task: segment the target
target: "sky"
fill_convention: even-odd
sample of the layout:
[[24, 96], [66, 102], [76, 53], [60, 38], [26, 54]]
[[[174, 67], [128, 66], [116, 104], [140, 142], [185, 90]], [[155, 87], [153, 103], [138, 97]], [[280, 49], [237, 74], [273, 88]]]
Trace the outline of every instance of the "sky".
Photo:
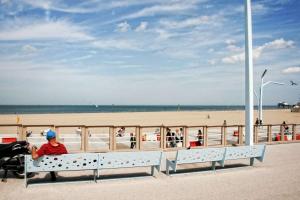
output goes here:
[[[113, 1], [103, 0], [51, 0], [0, 0], [0, 104], [51, 105], [62, 105], [66, 104], [77, 105], [95, 104], [104, 105], [172, 105], [243, 105], [245, 97], [245, 72], [244, 49], [245, 43], [244, 0], [117, 0]], [[300, 98], [300, 0], [252, 0], [253, 28], [254, 90], [259, 94], [260, 77], [264, 70], [268, 69], [264, 81], [275, 81], [285, 83], [285, 85], [270, 84], [264, 87], [264, 96], [263, 101], [265, 105], [275, 105], [282, 100], [294, 105]], [[291, 86], [291, 80], [299, 84]]]

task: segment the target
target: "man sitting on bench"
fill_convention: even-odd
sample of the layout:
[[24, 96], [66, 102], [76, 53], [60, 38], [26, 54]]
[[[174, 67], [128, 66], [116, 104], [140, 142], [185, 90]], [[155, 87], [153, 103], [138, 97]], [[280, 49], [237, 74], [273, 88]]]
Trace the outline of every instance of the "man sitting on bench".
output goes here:
[[[49, 143], [43, 144], [38, 151], [36, 146], [32, 146], [31, 150], [32, 158], [33, 159], [35, 160], [44, 155], [55, 155], [66, 154], [68, 153], [65, 146], [62, 144], [56, 141], [56, 134], [54, 131], [50, 130], [49, 129], [46, 133], [46, 137]], [[50, 172], [51, 178], [52, 181], [56, 181], [56, 176], [54, 172]]]

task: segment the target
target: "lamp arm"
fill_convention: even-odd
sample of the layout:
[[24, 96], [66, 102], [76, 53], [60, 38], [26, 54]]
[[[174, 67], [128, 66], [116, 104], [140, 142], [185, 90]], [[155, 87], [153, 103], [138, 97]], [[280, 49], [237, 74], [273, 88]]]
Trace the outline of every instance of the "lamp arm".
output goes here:
[[269, 81], [262, 84], [263, 87], [267, 85], [273, 83], [271, 84], [284, 85], [284, 83], [272, 81]]

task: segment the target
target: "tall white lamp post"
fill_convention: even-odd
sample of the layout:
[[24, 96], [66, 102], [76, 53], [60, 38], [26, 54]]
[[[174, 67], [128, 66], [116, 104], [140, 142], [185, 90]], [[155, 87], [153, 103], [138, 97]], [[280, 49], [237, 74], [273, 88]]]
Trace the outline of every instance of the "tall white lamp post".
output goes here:
[[271, 84], [284, 85], [284, 83], [277, 82], [273, 81], [269, 81], [265, 83], [264, 82], [264, 77], [266, 74], [267, 70], [266, 68], [261, 77], [260, 93], [259, 100], [259, 118], [261, 121], [262, 123], [263, 119], [262, 107], [263, 101], [263, 89], [266, 85]]
[[245, 131], [246, 129], [245, 137], [245, 141], [246, 145], [252, 146], [253, 144], [253, 64], [252, 43], [252, 21], [251, 4], [251, 0], [245, 0], [245, 80], [245, 110], [246, 108], [245, 117]]

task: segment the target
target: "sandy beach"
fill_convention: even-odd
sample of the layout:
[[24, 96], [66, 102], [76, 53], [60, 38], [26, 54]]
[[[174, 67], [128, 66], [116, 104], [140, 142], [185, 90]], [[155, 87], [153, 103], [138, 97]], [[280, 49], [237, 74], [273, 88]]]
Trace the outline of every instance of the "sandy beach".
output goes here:
[[[168, 125], [222, 125], [224, 120], [226, 120], [228, 125], [244, 125], [244, 111], [191, 111], [189, 112], [181, 111], [179, 112], [139, 112], [117, 113], [84, 113], [62, 114], [22, 114], [18, 115], [20, 118], [20, 123], [25, 125], [42, 124], [67, 125], [143, 125], [152, 125], [156, 126], [161, 124]], [[284, 121], [291, 124], [296, 123], [300, 123], [300, 113], [293, 113], [288, 109], [286, 110], [264, 110], [263, 114], [264, 120], [264, 124], [280, 124]], [[0, 115], [0, 120], [1, 124], [16, 124], [17, 115]], [[257, 112], [255, 111], [254, 120], [257, 116]]]

